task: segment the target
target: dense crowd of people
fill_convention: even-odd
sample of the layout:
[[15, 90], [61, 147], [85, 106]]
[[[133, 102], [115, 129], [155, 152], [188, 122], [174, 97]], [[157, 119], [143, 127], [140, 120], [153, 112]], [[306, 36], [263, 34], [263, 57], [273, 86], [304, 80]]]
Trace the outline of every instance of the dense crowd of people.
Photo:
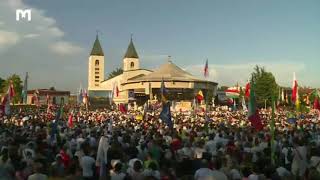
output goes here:
[[260, 115], [264, 125], [264, 129], [259, 131], [255, 130], [247, 119], [247, 111], [232, 111], [219, 107], [206, 113], [200, 112], [196, 114], [192, 112], [172, 112], [173, 128], [169, 128], [159, 117], [159, 111], [150, 111], [144, 114], [141, 119], [142, 113], [138, 111], [132, 111], [125, 113], [103, 109], [99, 110], [74, 112], [72, 116], [73, 122], [71, 127], [66, 112], [62, 119], [55, 117], [55, 113], [48, 114], [47, 112], [36, 109], [23, 108], [13, 112], [11, 116], [0, 116], [0, 179], [35, 180], [58, 179], [72, 180], [77, 179], [108, 179], [115, 180], [130, 179], [134, 180], [153, 179], [160, 180], [191, 179], [202, 180], [206, 179], [219, 180], [252, 180], [277, 179], [281, 180], [302, 179], [315, 180], [320, 178], [320, 136], [318, 114], [313, 111], [299, 115], [294, 121], [288, 121], [290, 110], [282, 109], [277, 109], [275, 120], [275, 137], [273, 142], [274, 146], [271, 146], [272, 137], [270, 130], [271, 110], [261, 110]]

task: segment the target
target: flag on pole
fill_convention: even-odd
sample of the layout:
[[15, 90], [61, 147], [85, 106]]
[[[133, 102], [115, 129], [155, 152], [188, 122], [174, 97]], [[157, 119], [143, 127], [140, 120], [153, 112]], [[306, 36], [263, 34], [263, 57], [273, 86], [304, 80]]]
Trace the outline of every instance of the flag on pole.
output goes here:
[[279, 86], [279, 92], [277, 102], [277, 106], [279, 106], [281, 102], [281, 88]]
[[2, 108], [3, 108], [2, 110], [5, 115], [10, 115], [11, 111], [10, 106], [10, 104], [13, 99], [15, 95], [15, 93], [13, 83], [11, 80], [7, 91], [7, 92], [4, 97], [2, 101]]
[[68, 126], [69, 128], [73, 128], [73, 113], [72, 111], [69, 115], [68, 120]]
[[315, 100], [314, 98], [313, 108], [319, 110], [320, 112], [320, 101], [319, 103], [320, 94], [318, 90], [315, 90], [314, 92]]
[[236, 86], [238, 87], [231, 87], [226, 90], [225, 89], [226, 96], [233, 99], [234, 98], [239, 98], [240, 94], [240, 87]]
[[291, 96], [292, 103], [294, 103], [296, 107], [296, 110], [299, 111], [300, 109], [300, 103], [298, 89], [298, 82], [297, 82], [295, 73], [293, 73], [293, 77], [292, 92], [292, 98]]
[[116, 89], [116, 97], [119, 97], [119, 92], [120, 92], [117, 84]]
[[320, 110], [319, 97], [315, 97], [314, 104], [313, 103], [313, 108], [317, 110]]
[[208, 59], [207, 59], [205, 64], [204, 71], [204, 77], [208, 77], [209, 75], [208, 63]]
[[35, 106], [40, 106], [39, 97], [40, 92], [39, 91], [37, 88], [34, 92], [33, 96], [35, 104], [37, 105]]
[[79, 104], [83, 103], [83, 90], [81, 84], [79, 89], [78, 96], [78, 104]]
[[88, 95], [86, 90], [84, 90], [83, 93], [83, 103], [86, 104], [88, 103]]
[[64, 114], [63, 110], [64, 106], [63, 108], [64, 103], [62, 100], [60, 103], [60, 106], [57, 111], [56, 114], [55, 120], [57, 121], [63, 118], [63, 112]]
[[242, 100], [242, 105], [243, 111], [247, 111], [247, 107], [245, 101], [245, 97], [243, 95]]
[[292, 98], [291, 96], [292, 103], [296, 103], [296, 101], [298, 98], [298, 83], [297, 82], [295, 72], [293, 75], [292, 93]]
[[236, 111], [237, 110], [236, 101], [237, 100], [233, 99], [233, 111]]
[[168, 127], [172, 129], [173, 127], [173, 123], [171, 117], [170, 106], [170, 102], [167, 102], [163, 104], [162, 110], [160, 114], [160, 118]]
[[13, 82], [11, 79], [9, 88], [8, 93], [10, 97], [10, 99], [13, 99], [14, 95], [15, 97], [15, 92]]
[[256, 102], [254, 90], [254, 84], [252, 84], [250, 92], [249, 106], [248, 111], [248, 118], [251, 123], [252, 126], [257, 130], [261, 130], [263, 129], [263, 125], [260, 118], [259, 113], [259, 111], [256, 106]]
[[248, 81], [245, 88], [245, 97], [248, 98], [250, 97], [250, 84]]
[[162, 79], [161, 84], [161, 89], [160, 87], [161, 95], [161, 99], [164, 103], [165, 102], [168, 100], [166, 98], [167, 90], [165, 86], [164, 79]]
[[296, 111], [300, 111], [300, 102], [298, 92], [298, 87], [297, 90], [297, 98], [295, 102], [296, 110]]
[[3, 98], [2, 101], [2, 113], [5, 115], [10, 115], [10, 97], [7, 93]]
[[127, 109], [124, 104], [121, 103], [119, 106], [120, 113], [121, 112], [125, 114], [127, 113]]
[[281, 97], [281, 101], [284, 102], [285, 101], [284, 88], [282, 88]]
[[25, 104], [27, 104], [27, 98], [28, 84], [28, 72], [26, 72], [26, 74], [25, 78], [22, 92], [23, 102]]

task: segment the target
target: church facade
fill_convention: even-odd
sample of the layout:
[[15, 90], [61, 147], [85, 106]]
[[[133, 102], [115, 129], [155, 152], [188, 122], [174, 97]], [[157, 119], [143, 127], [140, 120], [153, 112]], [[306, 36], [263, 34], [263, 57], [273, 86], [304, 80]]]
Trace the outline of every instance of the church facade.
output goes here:
[[121, 103], [126, 104], [131, 102], [135, 102], [138, 104], [142, 104], [149, 100], [156, 100], [160, 98], [160, 92], [161, 82], [163, 81], [169, 92], [169, 99], [174, 100], [183, 100], [185, 101], [192, 100], [198, 91], [202, 90], [205, 94], [210, 92], [215, 94], [218, 83], [197, 78], [182, 69], [169, 60], [169, 61], [153, 71], [151, 70], [140, 68], [140, 60], [131, 37], [129, 45], [123, 59], [122, 64], [123, 73], [110, 79], [105, 79], [104, 75], [105, 71], [105, 59], [103, 50], [97, 36], [89, 57], [88, 76], [88, 89], [89, 97], [107, 97], [113, 99], [114, 103], [119, 104]]

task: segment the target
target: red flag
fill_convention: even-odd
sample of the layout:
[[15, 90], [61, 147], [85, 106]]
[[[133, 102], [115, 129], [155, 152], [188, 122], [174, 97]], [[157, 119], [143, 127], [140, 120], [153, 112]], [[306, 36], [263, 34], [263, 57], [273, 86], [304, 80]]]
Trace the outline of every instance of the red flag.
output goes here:
[[246, 85], [245, 90], [245, 97], [248, 98], [249, 98], [250, 94], [250, 85], [249, 81]]
[[259, 113], [259, 112], [257, 109], [256, 112], [252, 115], [248, 117], [250, 118], [248, 118], [250, 121], [252, 126], [258, 131], [262, 130], [264, 126], [263, 125], [260, 118]]
[[11, 98], [15, 96], [15, 93], [13, 83], [14, 82], [10, 81], [9, 93], [10, 97]]
[[124, 104], [120, 104], [119, 106], [119, 110], [123, 113], [127, 113], [126, 106], [125, 108]]
[[296, 78], [295, 73], [293, 74], [293, 78], [292, 93], [292, 98], [291, 96], [292, 103], [296, 103], [297, 98], [298, 96], [297, 91], [298, 93], [298, 84]]
[[316, 109], [320, 111], [320, 109], [319, 98], [317, 97], [315, 97], [314, 104], [314, 109]]
[[71, 128], [73, 127], [73, 117], [72, 112], [69, 116], [68, 121], [68, 127]]
[[3, 115], [9, 115], [10, 113], [10, 96], [7, 94], [3, 97], [2, 102], [2, 108], [1, 110]]
[[259, 131], [263, 129], [263, 125], [260, 118], [259, 113], [259, 111], [257, 107], [256, 106], [256, 102], [254, 90], [253, 86], [252, 89], [250, 91], [250, 96], [248, 110], [248, 118], [251, 123], [252, 126], [258, 131]]
[[120, 96], [119, 95], [119, 89], [117, 85], [116, 87], [116, 97]]

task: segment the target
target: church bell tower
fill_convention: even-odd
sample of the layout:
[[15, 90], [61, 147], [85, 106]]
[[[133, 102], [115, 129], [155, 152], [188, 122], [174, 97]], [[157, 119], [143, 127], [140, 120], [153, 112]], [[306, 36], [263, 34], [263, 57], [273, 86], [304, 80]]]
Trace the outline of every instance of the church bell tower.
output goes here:
[[131, 37], [130, 42], [124, 57], [123, 62], [123, 70], [124, 72], [134, 70], [136, 70], [140, 68], [139, 59], [139, 57], [136, 51], [135, 47], [133, 43], [132, 36]]
[[100, 83], [104, 80], [104, 53], [101, 47], [99, 40], [98, 35], [97, 35], [91, 52], [89, 57], [88, 76], [88, 90], [99, 90], [101, 85]]

